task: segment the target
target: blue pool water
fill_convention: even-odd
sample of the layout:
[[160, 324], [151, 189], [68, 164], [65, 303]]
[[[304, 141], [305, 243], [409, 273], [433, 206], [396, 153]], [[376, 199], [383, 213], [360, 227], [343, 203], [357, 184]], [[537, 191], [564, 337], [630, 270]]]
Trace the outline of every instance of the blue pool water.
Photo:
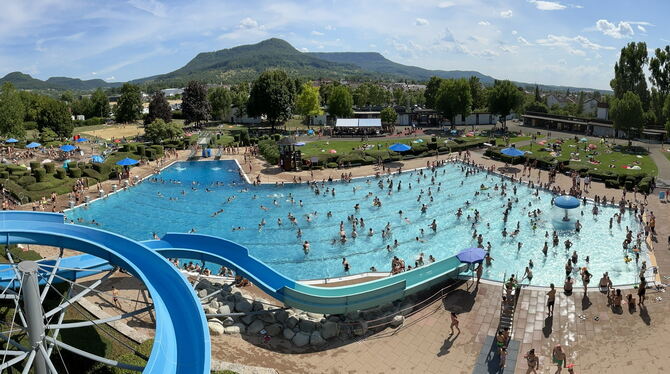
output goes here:
[[[435, 184], [431, 185], [430, 172], [421, 178], [416, 171], [393, 176], [393, 195], [388, 195], [387, 184], [380, 190], [374, 177], [356, 179], [351, 183], [327, 182], [318, 196], [307, 184], [278, 186], [266, 185], [256, 187], [249, 185], [239, 176], [237, 166], [233, 161], [178, 162], [157, 175], [166, 183], [146, 181], [137, 186], [67, 212], [68, 219], [98, 222], [102, 228], [140, 240], [151, 239], [152, 233], [185, 232], [193, 228], [199, 233], [217, 235], [249, 247], [250, 253], [295, 280], [343, 276], [342, 257], [346, 257], [351, 266], [351, 273], [366, 272], [374, 265], [379, 271], [390, 271], [392, 257], [396, 255], [412, 265], [420, 253], [442, 259], [478, 244], [472, 237], [472, 222], [465, 217], [478, 209], [482, 218], [475, 228], [492, 247], [493, 265], [484, 271], [484, 278], [500, 281], [505, 273], [521, 276], [530, 259], [534, 262], [532, 285], [562, 284], [565, 275], [564, 266], [573, 249], [579, 253], [578, 266], [588, 266], [596, 281], [607, 270], [615, 284], [634, 284], [638, 268], [635, 262], [625, 263], [621, 244], [625, 237], [625, 228], [638, 229], [632, 213], [626, 212], [621, 223], [609, 228], [609, 220], [618, 210], [612, 207], [600, 207], [600, 215], [593, 216], [591, 203], [572, 212], [583, 224], [582, 232], [576, 233], [572, 225], [561, 225], [559, 208], [552, 208], [550, 193], [540, 191], [538, 197], [525, 185], [517, 184], [517, 194], [513, 194], [510, 182], [482, 172], [466, 177], [461, 164], [451, 164], [438, 168]], [[358, 238], [351, 239], [351, 224], [346, 220], [349, 215], [365, 218], [366, 227], [358, 229]], [[339, 237], [339, 221], [344, 221], [349, 241], [344, 244], [331, 242]], [[543, 212], [534, 231], [527, 212], [538, 207]], [[513, 208], [505, 225], [501, 216], [508, 197], [513, 199]], [[502, 238], [502, 229], [513, 232], [519, 221], [520, 231], [516, 238]], [[507, 197], [502, 197], [492, 186], [508, 183]], [[385, 239], [381, 237], [381, 231], [388, 222], [392, 228], [392, 237]], [[306, 256], [301, 248], [303, 239], [311, 242], [311, 252]], [[552, 247], [551, 234], [556, 228], [561, 244]], [[380, 208], [372, 206], [373, 196], [378, 196], [384, 205]], [[289, 211], [298, 218], [296, 227], [287, 218]], [[395, 240], [400, 244], [389, 253], [385, 248]], [[563, 243], [567, 238], [575, 244], [568, 252]], [[549, 254], [544, 257], [542, 250], [545, 241], [549, 242]], [[439, 229], [434, 234], [429, 226], [434, 218]], [[454, 214], [460, 206], [465, 214], [460, 219]], [[482, 183], [490, 188], [475, 196]], [[420, 210], [422, 202], [430, 206], [424, 215]], [[422, 241], [415, 241], [421, 229], [425, 231]], [[264, 217], [267, 223], [259, 233], [258, 226]], [[368, 228], [374, 228], [374, 237], [367, 236]], [[303, 231], [302, 239], [297, 238], [297, 227]], [[422, 189], [424, 193], [420, 203], [416, 201]], [[310, 223], [305, 215], [315, 212]], [[225, 211], [213, 217], [213, 213], [221, 209]], [[277, 218], [282, 218], [283, 225], [278, 225]], [[427, 195], [430, 186], [433, 200]], [[590, 256], [590, 264], [585, 263], [586, 256]], [[289, 196], [293, 196], [295, 203], [291, 204]], [[359, 213], [353, 209], [359, 203]], [[519, 240], [524, 244], [517, 250]], [[466, 200], [473, 204], [466, 208]], [[396, 190], [401, 181], [402, 190]]]

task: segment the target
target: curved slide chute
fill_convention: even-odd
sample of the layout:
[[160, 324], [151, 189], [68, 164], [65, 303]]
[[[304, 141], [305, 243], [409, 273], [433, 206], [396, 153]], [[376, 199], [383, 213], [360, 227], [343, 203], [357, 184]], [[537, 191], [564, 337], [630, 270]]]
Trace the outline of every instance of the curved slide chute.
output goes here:
[[[15, 244], [27, 244], [44, 245], [77, 250], [88, 254], [70, 257], [60, 262], [63, 267], [75, 266], [81, 268], [90, 269], [89, 274], [111, 268], [110, 264], [124, 268], [144, 283], [153, 301], [156, 320], [156, 327], [153, 347], [144, 373], [210, 373], [210, 341], [206, 320], [199, 300], [185, 277], [169, 262], [155, 251], [136, 241], [106, 231], [88, 227], [64, 223], [63, 214], [16, 211], [2, 211], [0, 215], [0, 236], [6, 245]], [[7, 286], [13, 278], [13, 272], [8, 269], [1, 269], [0, 276]], [[61, 274], [67, 275], [65, 268]], [[75, 273], [70, 277], [78, 277]]]
[[389, 303], [454, 277], [467, 269], [467, 265], [460, 262], [455, 256], [392, 276], [368, 282], [339, 287], [316, 287], [300, 283], [284, 276], [249, 254], [247, 248], [233, 242], [213, 236], [194, 234], [168, 233], [162, 239], [142, 242], [146, 246], [155, 250], [167, 257], [198, 260], [215, 263], [229, 267], [249, 279], [266, 293], [289, 306], [312, 312], [332, 314], [336, 314], [365, 309]]

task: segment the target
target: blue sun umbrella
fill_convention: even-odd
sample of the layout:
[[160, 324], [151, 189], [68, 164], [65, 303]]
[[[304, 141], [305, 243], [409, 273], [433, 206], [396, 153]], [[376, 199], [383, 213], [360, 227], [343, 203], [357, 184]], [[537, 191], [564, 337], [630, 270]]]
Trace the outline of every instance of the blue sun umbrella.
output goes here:
[[30, 149], [40, 147], [41, 145], [41, 144], [36, 142], [32, 142], [27, 145], [26, 144], [26, 148]]
[[98, 155], [92, 155], [91, 158], [92, 162], [97, 163], [102, 163], [104, 162], [104, 158], [102, 156]]
[[124, 158], [116, 163], [117, 165], [124, 166], [128, 166], [135, 165], [139, 163], [139, 161], [131, 158]]
[[397, 143], [390, 146], [389, 149], [396, 152], [404, 152], [409, 150], [412, 148], [408, 145], [399, 143]]
[[314, 130], [310, 129], [306, 132], [310, 135], [313, 135], [314, 134]]
[[463, 263], [467, 263], [469, 264], [476, 263], [480, 263], [484, 260], [486, 253], [485, 249], [474, 247], [472, 248], [464, 249], [456, 255], [459, 260]]
[[501, 153], [509, 156], [515, 157], [519, 156], [523, 156], [525, 153], [525, 152], [512, 147], [508, 148], [506, 148], [502, 150], [501, 149]]
[[88, 139], [86, 138], [80, 138], [75, 141], [78, 143], [88, 141]]
[[76, 147], [72, 145], [68, 144], [64, 145], [62, 145], [59, 149], [62, 151], [66, 152], [70, 152], [76, 149]]
[[577, 198], [573, 196], [568, 195], [564, 195], [558, 197], [554, 199], [554, 205], [557, 207], [564, 209], [571, 209], [578, 208], [580, 205], [580, 200]]
[[17, 143], [20, 141], [14, 138], [10, 138], [6, 140], [5, 143]]
[[303, 146], [307, 143], [303, 142], [298, 142], [293, 144], [296, 146]]

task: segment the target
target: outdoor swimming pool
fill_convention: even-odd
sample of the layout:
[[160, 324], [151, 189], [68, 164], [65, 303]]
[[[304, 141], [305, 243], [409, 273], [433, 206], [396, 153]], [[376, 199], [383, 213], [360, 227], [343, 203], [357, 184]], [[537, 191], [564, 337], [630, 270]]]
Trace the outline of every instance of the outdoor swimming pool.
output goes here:
[[[483, 272], [486, 279], [501, 280], [505, 273], [521, 277], [530, 258], [534, 263], [532, 284], [545, 286], [552, 282], [561, 286], [565, 276], [564, 265], [575, 249], [580, 256], [576, 267], [587, 266], [594, 276], [593, 285], [606, 270], [615, 284], [634, 284], [639, 270], [634, 260], [626, 264], [621, 244], [625, 238], [625, 226], [629, 227], [635, 232], [638, 228], [632, 213], [625, 213], [621, 222], [609, 230], [609, 218], [619, 211], [612, 207], [600, 207], [600, 214], [593, 216], [591, 203], [574, 211], [584, 226], [580, 233], [560, 223], [561, 212], [551, 206], [551, 195], [543, 190], [535, 197], [534, 190], [518, 183], [516, 196], [509, 181], [482, 172], [466, 177], [461, 164], [449, 164], [439, 168], [433, 185], [429, 171], [424, 179], [417, 171], [393, 175], [393, 194], [389, 195], [385, 176], [383, 191], [374, 177], [355, 179], [352, 183], [326, 182], [319, 196], [306, 184], [278, 186], [266, 185], [255, 187], [246, 183], [239, 175], [235, 161], [177, 162], [156, 176], [165, 182], [152, 182], [149, 178], [137, 186], [66, 212], [68, 218], [89, 225], [93, 219], [103, 228], [139, 240], [151, 239], [153, 233], [186, 232], [193, 228], [199, 233], [219, 236], [249, 247], [250, 253], [289, 277], [296, 279], [312, 279], [345, 275], [341, 262], [345, 256], [351, 266], [350, 274], [369, 271], [372, 265], [379, 271], [390, 271], [392, 256], [397, 256], [411, 266], [422, 251], [427, 263], [429, 254], [439, 260], [454, 255], [463, 249], [478, 245], [473, 236], [472, 220], [466, 220], [477, 208], [481, 217], [475, 229], [483, 235], [484, 244], [491, 241], [493, 264]], [[346, 218], [351, 215], [365, 218], [365, 228], [359, 227], [357, 239], [351, 239], [351, 225]], [[506, 224], [501, 217], [508, 198], [512, 198], [513, 206]], [[538, 208], [542, 211], [534, 231], [528, 213]], [[344, 245], [339, 240], [339, 222], [343, 220], [348, 240]], [[515, 238], [502, 236], [503, 227], [511, 234], [518, 222], [521, 231]], [[508, 183], [507, 196], [503, 197], [492, 186]], [[384, 240], [380, 233], [388, 222], [392, 228], [392, 235]], [[561, 242], [558, 246], [552, 246], [551, 234], [556, 228]], [[311, 252], [306, 256], [301, 247], [304, 240], [311, 242]], [[381, 208], [371, 206], [375, 195], [384, 203]], [[292, 225], [286, 215], [290, 212], [297, 217], [297, 225]], [[439, 228], [434, 234], [429, 226], [434, 218]], [[549, 242], [549, 253], [544, 257], [542, 250], [545, 241]], [[575, 244], [567, 251], [563, 243], [567, 238]], [[390, 252], [385, 248], [398, 240], [399, 245]], [[426, 214], [421, 213], [421, 203], [429, 205]], [[461, 207], [464, 214], [460, 219], [454, 214]], [[266, 224], [260, 232], [258, 226], [264, 217]], [[371, 238], [367, 234], [370, 227], [376, 232]], [[302, 238], [297, 237], [297, 228], [302, 229]], [[357, 202], [361, 207], [357, 213], [354, 208]], [[489, 188], [480, 192], [482, 183]], [[430, 187], [433, 203], [427, 194]], [[416, 201], [423, 189], [421, 202]], [[307, 221], [306, 214], [311, 214], [311, 222]], [[524, 243], [518, 251], [517, 242]], [[225, 211], [213, 216], [220, 208]], [[576, 269], [572, 275], [579, 278]], [[278, 217], [284, 222], [280, 227]]]

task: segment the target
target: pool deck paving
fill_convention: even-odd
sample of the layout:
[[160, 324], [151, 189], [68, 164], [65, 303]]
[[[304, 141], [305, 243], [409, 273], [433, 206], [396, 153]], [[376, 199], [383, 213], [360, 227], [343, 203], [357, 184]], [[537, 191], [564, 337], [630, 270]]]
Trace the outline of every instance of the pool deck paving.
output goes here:
[[[472, 373], [488, 337], [495, 334], [500, 313], [501, 286], [496, 284], [481, 284], [476, 290], [471, 282], [466, 282], [446, 297], [408, 318], [402, 327], [383, 331], [354, 341], [336, 342], [317, 352], [301, 352], [280, 339], [274, 339], [267, 345], [261, 342], [261, 337], [243, 337], [227, 335], [212, 337], [212, 359], [242, 364], [273, 368], [282, 373], [336, 373], [347, 372], [370, 373], [407, 372], [445, 373]], [[515, 372], [525, 372], [526, 366], [523, 354], [533, 347], [540, 358], [540, 373], [556, 372], [550, 356], [552, 348], [558, 343], [564, 346], [569, 363], [576, 363], [575, 372], [627, 373], [633, 371], [648, 373], [670, 371], [670, 353], [664, 348], [670, 340], [670, 299], [663, 293], [648, 289], [646, 307], [631, 309], [626, 304], [622, 311], [613, 311], [607, 304], [606, 297], [596, 290], [588, 292], [586, 298], [578, 282], [572, 295], [557, 294], [554, 318], [547, 318], [545, 289], [523, 289], [519, 298], [512, 339], [519, 342], [519, 354], [516, 358]], [[670, 205], [659, 201], [657, 195], [649, 195], [647, 208], [655, 213], [657, 220], [654, 254], [662, 276], [670, 268], [670, 252], [665, 240], [670, 234]], [[251, 179], [260, 174], [263, 183], [291, 182], [294, 176], [302, 176], [303, 181], [311, 179], [310, 172], [284, 173], [256, 158], [247, 163], [241, 155], [224, 155], [222, 159], [237, 159]], [[374, 175], [378, 170], [372, 165], [343, 170], [327, 170], [315, 172], [314, 179], [339, 178], [340, 173], [345, 172], [358, 176]], [[606, 189], [602, 183], [593, 183], [587, 197], [596, 195], [620, 198], [621, 191]], [[449, 337], [449, 313], [452, 309], [459, 313], [461, 333]], [[430, 158], [397, 162], [392, 164], [395, 172], [399, 166], [405, 170], [423, 167]], [[471, 158], [480, 164], [502, 166], [499, 162], [487, 159], [481, 153], [473, 152]], [[566, 188], [572, 184], [568, 176], [559, 175], [556, 183]], [[546, 181], [547, 171], [540, 171], [540, 180]], [[138, 294], [138, 288], [127, 291], [135, 298]], [[109, 308], [109, 303], [98, 303], [101, 309]], [[665, 173], [670, 165], [658, 165]], [[102, 186], [106, 191], [111, 189], [111, 182]], [[537, 171], [533, 171], [532, 179], [537, 182]], [[146, 175], [150, 174], [153, 167], [147, 167]], [[508, 363], [514, 364], [509, 356]]]

